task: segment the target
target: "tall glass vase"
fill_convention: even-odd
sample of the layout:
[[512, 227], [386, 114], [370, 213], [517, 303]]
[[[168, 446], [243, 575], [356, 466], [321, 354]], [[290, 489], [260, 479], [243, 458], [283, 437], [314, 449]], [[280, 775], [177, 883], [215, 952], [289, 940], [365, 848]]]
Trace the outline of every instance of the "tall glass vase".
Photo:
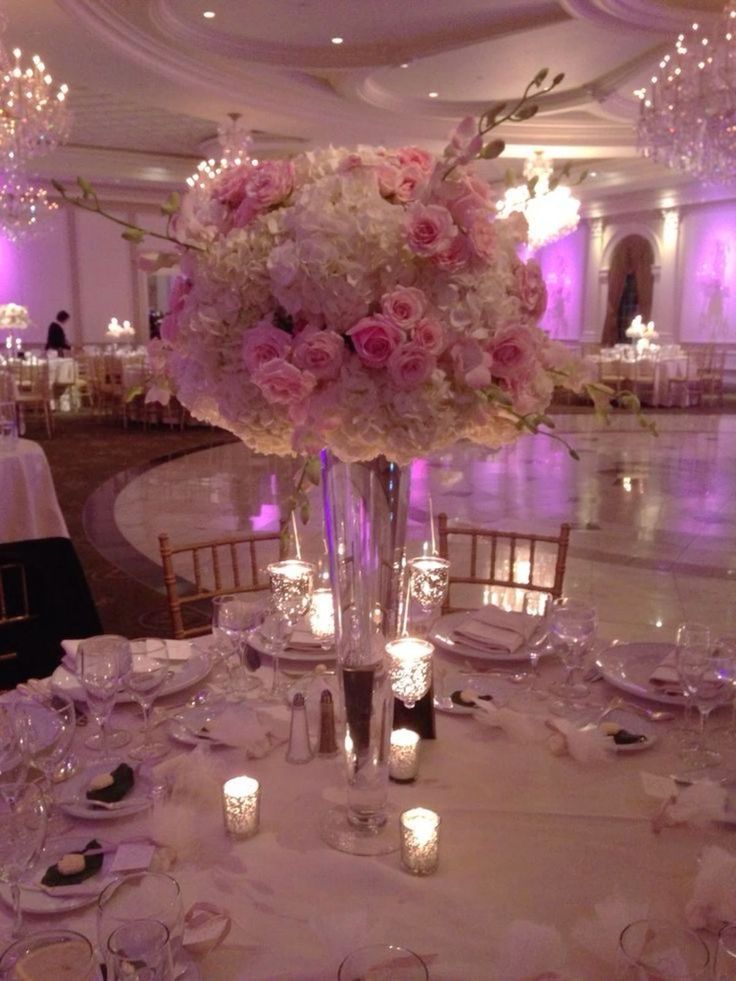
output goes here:
[[346, 804], [329, 812], [322, 823], [323, 840], [337, 849], [355, 854], [384, 854], [398, 848], [398, 828], [388, 821], [388, 770], [393, 701], [385, 650], [386, 643], [398, 636], [403, 615], [405, 550], [409, 472], [383, 458], [364, 463], [343, 464], [325, 450], [322, 455], [324, 517], [335, 606], [335, 632], [341, 699], [339, 716], [344, 726], [340, 741], [344, 756], [347, 784]]

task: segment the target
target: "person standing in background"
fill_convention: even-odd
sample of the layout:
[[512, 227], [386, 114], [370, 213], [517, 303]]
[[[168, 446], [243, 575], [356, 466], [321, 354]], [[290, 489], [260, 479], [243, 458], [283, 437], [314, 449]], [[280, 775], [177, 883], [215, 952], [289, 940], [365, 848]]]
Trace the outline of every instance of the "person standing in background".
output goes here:
[[46, 351], [55, 350], [61, 355], [66, 351], [70, 350], [71, 346], [66, 337], [63, 325], [69, 320], [69, 313], [62, 309], [57, 315], [56, 320], [51, 323], [48, 328], [47, 340], [45, 347]]

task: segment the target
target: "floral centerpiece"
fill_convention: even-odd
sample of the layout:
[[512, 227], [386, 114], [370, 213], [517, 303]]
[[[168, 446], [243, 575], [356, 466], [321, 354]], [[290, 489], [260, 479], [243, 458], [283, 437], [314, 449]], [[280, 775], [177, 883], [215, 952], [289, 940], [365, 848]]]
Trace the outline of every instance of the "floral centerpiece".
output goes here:
[[12, 303], [0, 304], [0, 329], [17, 330], [23, 330], [27, 328], [31, 322], [27, 308], [18, 304]]

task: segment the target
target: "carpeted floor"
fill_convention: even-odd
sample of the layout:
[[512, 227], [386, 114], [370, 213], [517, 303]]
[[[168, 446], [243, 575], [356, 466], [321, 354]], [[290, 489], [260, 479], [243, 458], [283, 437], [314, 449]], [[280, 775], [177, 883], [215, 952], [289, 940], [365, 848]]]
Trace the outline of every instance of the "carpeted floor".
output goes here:
[[106, 480], [129, 469], [169, 456], [230, 441], [233, 437], [221, 431], [205, 427], [189, 428], [182, 432], [177, 429], [129, 427], [126, 431], [117, 422], [88, 414], [56, 413], [56, 432], [50, 440], [33, 420], [26, 435], [43, 446], [51, 467], [58, 497], [74, 544], [87, 576], [105, 631], [131, 637], [143, 635], [156, 636], [171, 635], [164, 596], [136, 581], [103, 557], [86, 537], [83, 521], [85, 503], [92, 492]]

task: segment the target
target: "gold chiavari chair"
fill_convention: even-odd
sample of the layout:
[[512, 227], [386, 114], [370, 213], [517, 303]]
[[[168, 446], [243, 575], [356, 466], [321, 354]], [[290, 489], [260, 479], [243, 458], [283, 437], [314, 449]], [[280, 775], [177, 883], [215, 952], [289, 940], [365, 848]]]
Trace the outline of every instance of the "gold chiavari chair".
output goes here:
[[[530, 533], [505, 532], [480, 528], [457, 526], [450, 527], [445, 513], [438, 516], [439, 554], [450, 561], [449, 589], [443, 607], [444, 614], [483, 605], [487, 588], [492, 586], [550, 594], [554, 599], [562, 595], [569, 542], [570, 524], [562, 524], [558, 535], [542, 535]], [[453, 595], [459, 586], [468, 600], [473, 592], [476, 600], [460, 604], [454, 602]]]
[[21, 414], [25, 415], [29, 412], [43, 413], [47, 434], [50, 438], [53, 434], [53, 414], [52, 395], [49, 374], [49, 364], [45, 361], [36, 362], [23, 360], [14, 360], [11, 365], [11, 372], [13, 376], [16, 393], [15, 400], [18, 413], [18, 431], [21, 431]]
[[253, 534], [201, 542], [172, 545], [167, 533], [160, 534], [159, 539], [168, 606], [174, 637], [178, 639], [200, 636], [210, 630], [210, 612], [202, 608], [204, 602], [216, 596], [231, 593], [255, 593], [270, 589], [266, 565], [284, 557], [284, 545], [282, 537], [278, 532]]

